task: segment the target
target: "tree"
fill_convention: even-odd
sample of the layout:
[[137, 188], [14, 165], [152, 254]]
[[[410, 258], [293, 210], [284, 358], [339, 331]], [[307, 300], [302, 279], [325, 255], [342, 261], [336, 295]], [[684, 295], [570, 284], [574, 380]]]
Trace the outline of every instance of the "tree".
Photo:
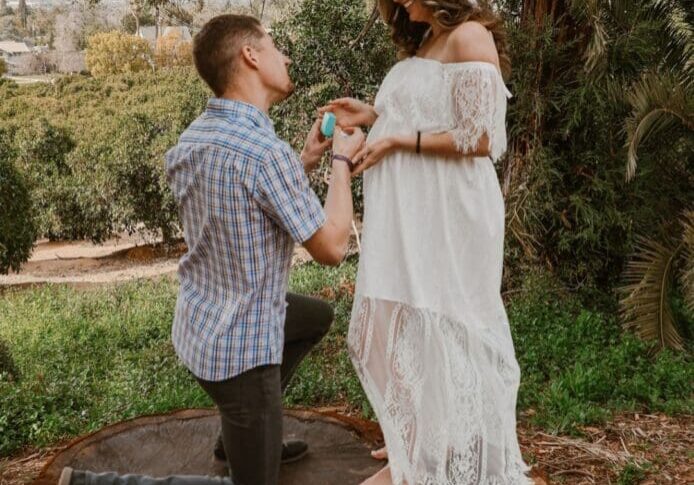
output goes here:
[[192, 65], [193, 61], [192, 54], [192, 43], [182, 39], [181, 34], [179, 30], [173, 30], [167, 34], [158, 38], [156, 44], [154, 56], [155, 63], [158, 68], [173, 67]]
[[7, 67], [7, 65], [4, 59], [2, 58], [0, 58], [0, 76], [2, 76], [6, 74], [8, 70]]
[[19, 0], [18, 3], [18, 7], [17, 14], [19, 18], [20, 24], [23, 29], [26, 29], [27, 25], [27, 16], [28, 14], [27, 9], [26, 0]]
[[89, 38], [85, 61], [88, 69], [94, 77], [103, 77], [114, 74], [143, 71], [151, 68], [151, 49], [147, 41], [141, 38], [116, 31], [95, 34]]
[[10, 270], [19, 271], [20, 265], [28, 260], [32, 250], [36, 236], [31, 199], [26, 181], [13, 164], [14, 152], [10, 142], [13, 136], [4, 129], [0, 129], [0, 274], [5, 274]]

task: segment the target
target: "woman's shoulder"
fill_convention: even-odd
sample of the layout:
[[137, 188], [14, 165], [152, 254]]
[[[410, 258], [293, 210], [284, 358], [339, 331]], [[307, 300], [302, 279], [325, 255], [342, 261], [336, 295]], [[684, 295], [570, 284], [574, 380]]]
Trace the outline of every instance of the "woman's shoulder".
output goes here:
[[498, 64], [498, 55], [493, 37], [488, 29], [482, 24], [476, 21], [466, 21], [455, 27], [448, 36], [446, 44], [447, 57], [450, 62], [485, 62], [494, 64]]

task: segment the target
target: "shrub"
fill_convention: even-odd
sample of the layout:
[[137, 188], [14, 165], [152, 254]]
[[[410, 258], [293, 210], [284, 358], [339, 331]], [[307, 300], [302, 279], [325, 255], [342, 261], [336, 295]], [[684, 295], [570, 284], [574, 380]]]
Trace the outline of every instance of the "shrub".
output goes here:
[[155, 49], [154, 56], [155, 65], [160, 68], [183, 66], [188, 66], [193, 64], [192, 51], [192, 42], [183, 40], [181, 34], [177, 29], [172, 31], [158, 38]]
[[122, 73], [137, 72], [149, 69], [151, 65], [151, 48], [146, 40], [135, 36], [116, 31], [105, 33], [98, 33], [89, 37], [85, 60], [87, 67], [93, 76], [100, 77]]
[[67, 129], [55, 126], [45, 119], [40, 119], [18, 131], [17, 140], [16, 163], [28, 179], [32, 202], [36, 207], [38, 229], [39, 233], [52, 239], [80, 239], [94, 236], [95, 232], [90, 226], [91, 218], [87, 217], [84, 209], [90, 207], [91, 201], [85, 199], [84, 195], [89, 194], [87, 178], [74, 170], [69, 161], [69, 155], [76, 146], [72, 135]]
[[11, 269], [18, 272], [21, 264], [29, 259], [36, 236], [36, 231], [34, 223], [34, 214], [29, 190], [24, 178], [17, 170], [12, 162], [13, 150], [9, 142], [11, 135], [4, 130], [0, 129], [0, 274], [5, 274]]
[[530, 272], [518, 289], [519, 293], [508, 306], [517, 357], [522, 371], [519, 398], [519, 409], [534, 408], [534, 421], [541, 426], [554, 432], [575, 432], [578, 426], [606, 420], [613, 409], [643, 409], [676, 413], [692, 413], [694, 406], [689, 391], [694, 375], [694, 366], [686, 354], [675, 354], [667, 351], [651, 357], [649, 345], [628, 334], [622, 335], [616, 316], [585, 305], [580, 299], [562, 289], [555, 278], [540, 272]]
[[134, 230], [137, 224], [142, 223], [145, 229], [154, 233], [159, 231], [165, 242], [170, 242], [178, 230], [178, 218], [177, 207], [167, 183], [165, 176], [163, 155], [165, 150], [176, 141], [175, 137], [167, 136], [167, 130], [160, 124], [156, 123], [148, 116], [141, 114], [121, 117], [115, 123], [110, 142], [114, 145], [106, 169], [113, 179], [119, 205], [123, 209], [120, 222], [129, 230]]

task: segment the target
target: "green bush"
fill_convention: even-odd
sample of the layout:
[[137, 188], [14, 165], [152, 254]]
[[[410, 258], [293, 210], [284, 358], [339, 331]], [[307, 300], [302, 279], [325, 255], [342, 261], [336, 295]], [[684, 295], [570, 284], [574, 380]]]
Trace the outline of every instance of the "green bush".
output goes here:
[[131, 232], [141, 223], [145, 229], [154, 233], [160, 232], [166, 242], [171, 241], [178, 231], [178, 216], [177, 207], [166, 181], [163, 156], [166, 149], [176, 141], [161, 124], [154, 121], [146, 115], [137, 113], [132, 115], [117, 117], [108, 138], [111, 148], [111, 155], [102, 168], [112, 179], [116, 199], [121, 210], [120, 223]]
[[[165, 180], [163, 155], [204, 107], [207, 96], [205, 88], [191, 69], [184, 68], [155, 73], [148, 72], [115, 76], [102, 80], [79, 76], [62, 77], [54, 85], [32, 85], [28, 86], [0, 85], [0, 119], [8, 119], [7, 125], [18, 134], [12, 153], [13, 162], [27, 178], [37, 215], [39, 234], [53, 238], [103, 240], [118, 231], [143, 231], [160, 233], [168, 240], [176, 235], [178, 228], [178, 213]], [[34, 112], [43, 112], [46, 117], [38, 120], [32, 118]]]
[[111, 226], [110, 221], [97, 217], [89, 217], [95, 206], [89, 190], [92, 169], [88, 167], [78, 167], [71, 163], [70, 155], [76, 145], [73, 135], [68, 129], [57, 126], [42, 118], [18, 130], [16, 145], [16, 164], [28, 179], [32, 202], [36, 208], [39, 233], [51, 239], [86, 239], [102, 240], [108, 234]]
[[690, 394], [690, 384], [694, 379], [694, 367], [688, 354], [665, 352], [652, 356], [648, 345], [627, 334], [623, 334], [615, 316], [586, 306], [574, 295], [569, 294], [554, 280], [546, 274], [531, 272], [519, 289], [519, 293], [508, 307], [517, 356], [522, 370], [519, 404], [520, 409], [534, 408], [535, 423], [554, 432], [576, 431], [577, 426], [604, 421], [614, 409], [642, 409], [672, 413], [691, 413], [694, 409]]
[[18, 272], [21, 264], [28, 260], [36, 238], [36, 231], [34, 223], [34, 213], [30, 193], [24, 178], [17, 170], [12, 162], [14, 155], [12, 146], [9, 141], [13, 134], [0, 128], [0, 274], [5, 274], [11, 269]]

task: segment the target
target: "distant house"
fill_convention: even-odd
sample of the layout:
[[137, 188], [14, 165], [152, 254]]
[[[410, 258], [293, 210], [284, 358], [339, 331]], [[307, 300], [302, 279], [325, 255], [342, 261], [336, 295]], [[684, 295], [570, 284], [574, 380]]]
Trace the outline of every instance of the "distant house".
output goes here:
[[32, 53], [31, 49], [25, 42], [5, 41], [0, 41], [0, 57], [5, 60], [9, 70], [11, 72], [15, 71], [16, 66], [21, 59]]
[[[189, 42], [193, 39], [189, 28], [184, 26], [163, 26], [159, 28], [159, 37], [170, 35], [177, 35], [180, 40], [185, 42]], [[137, 35], [142, 38], [150, 42], [153, 47], [156, 42], [156, 26], [143, 26], [139, 28]]]
[[0, 54], [3, 58], [8, 59], [11, 57], [18, 56], [24, 54], [31, 53], [31, 48], [27, 44], [23, 42], [9, 41], [0, 41]]

